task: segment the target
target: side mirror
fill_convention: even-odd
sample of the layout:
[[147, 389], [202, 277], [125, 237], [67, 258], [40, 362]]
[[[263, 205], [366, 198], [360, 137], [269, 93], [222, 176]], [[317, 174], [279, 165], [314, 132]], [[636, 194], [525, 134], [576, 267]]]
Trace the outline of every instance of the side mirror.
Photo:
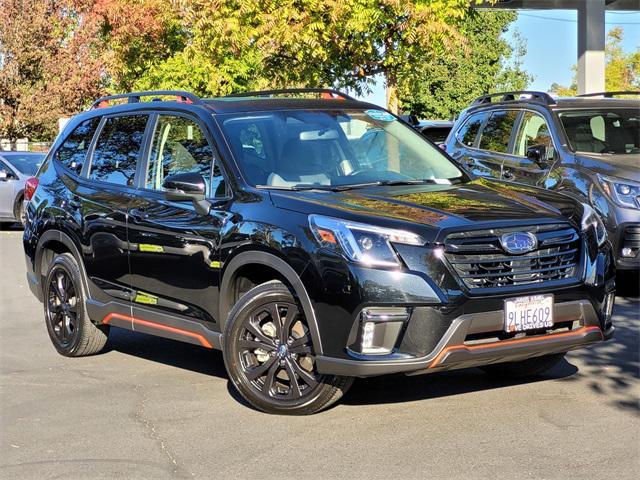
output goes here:
[[204, 178], [197, 173], [188, 172], [171, 175], [165, 178], [162, 185], [168, 197], [187, 197], [199, 199], [204, 199], [206, 192], [206, 184]]
[[550, 167], [553, 162], [553, 152], [552, 148], [548, 148], [544, 145], [534, 145], [527, 148], [526, 154], [527, 158], [537, 164], [540, 168], [545, 169]]
[[206, 182], [202, 175], [194, 172], [188, 172], [171, 175], [165, 178], [162, 185], [167, 199], [179, 201], [190, 200], [193, 202], [197, 212], [201, 214], [208, 214], [211, 206], [210, 202], [205, 199], [206, 193]]
[[4, 169], [0, 169], [0, 181], [5, 182], [9, 179], [9, 177], [7, 173]]

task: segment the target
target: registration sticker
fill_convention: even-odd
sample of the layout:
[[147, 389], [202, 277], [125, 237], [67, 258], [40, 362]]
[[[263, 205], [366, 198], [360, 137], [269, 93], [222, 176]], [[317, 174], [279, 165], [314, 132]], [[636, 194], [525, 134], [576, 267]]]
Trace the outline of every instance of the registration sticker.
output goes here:
[[393, 121], [396, 119], [391, 113], [381, 110], [374, 109], [370, 109], [365, 111], [366, 114], [373, 119], [378, 121], [382, 121], [386, 122]]

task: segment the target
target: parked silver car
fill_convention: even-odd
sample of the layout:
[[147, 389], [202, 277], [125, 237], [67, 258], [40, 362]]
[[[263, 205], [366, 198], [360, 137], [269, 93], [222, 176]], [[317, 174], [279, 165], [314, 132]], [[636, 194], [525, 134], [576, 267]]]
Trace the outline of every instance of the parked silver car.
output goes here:
[[34, 176], [45, 157], [45, 153], [25, 152], [20, 152], [12, 151], [10, 152], [0, 152], [0, 226], [5, 223], [23, 222], [23, 193], [26, 180], [30, 177]]

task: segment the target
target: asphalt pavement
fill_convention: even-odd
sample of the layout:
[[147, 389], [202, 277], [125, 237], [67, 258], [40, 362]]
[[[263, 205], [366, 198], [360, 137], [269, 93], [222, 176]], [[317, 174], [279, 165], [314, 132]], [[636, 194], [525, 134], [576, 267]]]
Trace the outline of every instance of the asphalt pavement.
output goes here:
[[310, 478], [333, 479], [640, 479], [640, 303], [637, 278], [624, 278], [614, 312], [615, 340], [567, 354], [566, 360], [542, 377], [520, 381], [495, 381], [476, 369], [412, 377], [390, 376], [357, 380], [349, 393], [335, 407], [310, 417], [269, 416], [249, 408], [229, 385], [220, 352], [113, 328], [105, 354], [75, 359], [59, 356], [48, 339], [41, 306], [27, 288], [20, 230], [0, 231], [0, 478], [5, 479], [209, 479], [299, 479]]

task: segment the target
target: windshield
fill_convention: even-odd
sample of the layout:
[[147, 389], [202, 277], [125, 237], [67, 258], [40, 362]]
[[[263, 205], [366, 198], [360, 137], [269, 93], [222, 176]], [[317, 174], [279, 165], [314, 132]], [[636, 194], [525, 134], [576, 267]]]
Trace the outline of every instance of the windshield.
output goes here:
[[18, 154], [14, 154], [10, 155], [6, 155], [5, 158], [9, 163], [21, 173], [27, 175], [35, 175], [45, 156], [44, 154], [26, 154], [22, 155]]
[[384, 110], [294, 110], [222, 115], [218, 116], [225, 136], [247, 180], [253, 185], [280, 188], [345, 186], [374, 183], [448, 183], [462, 179], [463, 173], [438, 150], [410, 128]]
[[563, 125], [572, 149], [577, 152], [584, 152], [600, 154], [640, 154], [640, 109], [612, 109], [565, 111], [558, 114]]

